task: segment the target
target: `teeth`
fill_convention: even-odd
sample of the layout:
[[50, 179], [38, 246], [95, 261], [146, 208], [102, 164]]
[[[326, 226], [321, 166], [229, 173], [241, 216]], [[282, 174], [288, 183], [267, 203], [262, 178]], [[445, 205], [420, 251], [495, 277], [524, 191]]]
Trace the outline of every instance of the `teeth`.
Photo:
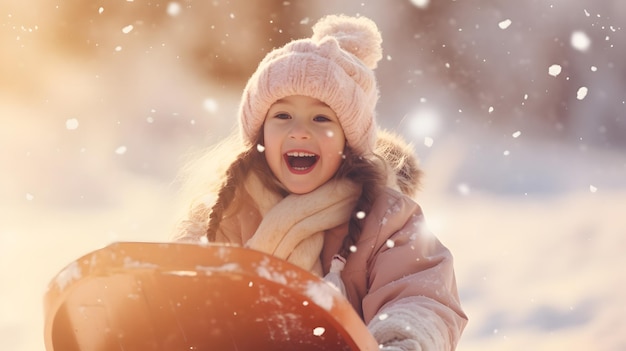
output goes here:
[[302, 152], [290, 152], [286, 155], [293, 157], [315, 157], [315, 154], [308, 153]]

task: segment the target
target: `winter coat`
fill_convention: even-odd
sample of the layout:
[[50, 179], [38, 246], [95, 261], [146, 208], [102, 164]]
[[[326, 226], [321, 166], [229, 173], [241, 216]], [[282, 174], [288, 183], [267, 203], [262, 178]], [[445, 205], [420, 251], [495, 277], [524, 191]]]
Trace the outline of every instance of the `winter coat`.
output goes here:
[[[384, 157], [394, 171], [390, 177], [389, 186], [380, 194], [365, 217], [361, 234], [346, 262], [341, 274], [347, 298], [384, 350], [450, 351], [455, 349], [467, 321], [459, 301], [451, 253], [428, 229], [420, 206], [408, 195], [414, 192], [420, 172], [409, 155], [390, 138], [381, 138], [380, 143], [395, 144], [390, 148], [385, 148]], [[237, 213], [222, 219], [215, 241], [244, 246], [256, 232], [264, 218], [254, 201], [244, 201]], [[339, 252], [348, 230], [348, 221], [323, 231], [324, 238], [319, 259], [323, 276], [328, 274], [333, 257]], [[282, 217], [297, 216], [290, 206], [283, 213], [273, 214]], [[205, 229], [198, 233], [206, 233]]]
[[[427, 334], [442, 346], [435, 348], [422, 348], [422, 350], [453, 350], [467, 321], [460, 305], [453, 268], [453, 259], [448, 249], [426, 228], [423, 214], [419, 205], [409, 197], [388, 187], [376, 200], [370, 213], [366, 216], [362, 233], [341, 274], [346, 290], [348, 300], [366, 323], [374, 328], [380, 319], [394, 312], [394, 306], [399, 307], [396, 312], [414, 311], [421, 319], [427, 319], [431, 323], [421, 323]], [[223, 219], [217, 241], [239, 245], [244, 245], [252, 236], [262, 220], [261, 216], [253, 206], [248, 204], [235, 216]], [[328, 274], [333, 256], [339, 252], [348, 227], [348, 222], [325, 231], [321, 260], [324, 274]]]

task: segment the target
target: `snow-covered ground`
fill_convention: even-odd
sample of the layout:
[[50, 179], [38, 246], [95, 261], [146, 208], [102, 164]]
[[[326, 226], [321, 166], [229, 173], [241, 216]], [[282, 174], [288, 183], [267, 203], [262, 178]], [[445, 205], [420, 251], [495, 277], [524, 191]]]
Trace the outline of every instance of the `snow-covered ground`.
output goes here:
[[[458, 285], [470, 322], [457, 350], [585, 350], [620, 351], [626, 349], [626, 282], [626, 220], [622, 214], [626, 200], [626, 150], [614, 133], [625, 130], [624, 66], [622, 42], [613, 38], [624, 34], [616, 19], [624, 2], [555, 1], [537, 13], [538, 2], [516, 2], [496, 9], [490, 1], [474, 8], [453, 2], [405, 1], [403, 6], [423, 6], [433, 39], [424, 30], [413, 36], [413, 22], [398, 26], [391, 14], [408, 16], [403, 7], [380, 10], [380, 3], [360, 2], [342, 2], [343, 10], [377, 14], [389, 36], [405, 33], [431, 48], [417, 50], [418, 64], [401, 56], [411, 45], [389, 41], [391, 55], [381, 62], [381, 109], [396, 119], [381, 118], [381, 124], [399, 129], [414, 142], [427, 174], [419, 198], [433, 231], [455, 254]], [[230, 89], [192, 69], [185, 57], [193, 39], [175, 19], [131, 21], [145, 12], [122, 12], [117, 19], [98, 23], [100, 17], [114, 12], [112, 6], [87, 8], [92, 14], [82, 23], [89, 31], [71, 31], [73, 23], [26, 10], [25, 2], [11, 1], [0, 4], [2, 51], [0, 66], [0, 305], [0, 350], [43, 350], [43, 296], [49, 280], [68, 263], [86, 253], [115, 241], [166, 241], [178, 210], [175, 176], [187, 153], [220, 138], [233, 126], [239, 90]], [[585, 43], [568, 43], [571, 33], [587, 29], [592, 46], [586, 53], [577, 48]], [[322, 10], [298, 11], [294, 26], [307, 25]], [[222, 17], [225, 23], [256, 14], [227, 10]], [[77, 49], [90, 32], [92, 57]], [[171, 15], [186, 10], [170, 4], [159, 9]], [[537, 27], [524, 27], [524, 16], [537, 20]], [[581, 86], [590, 87], [587, 96], [580, 99], [576, 95]], [[557, 62], [564, 72], [555, 75], [548, 68]], [[552, 33], [554, 23], [567, 24]], [[69, 10], [59, 5], [49, 12]], [[116, 31], [109, 39], [102, 31]], [[120, 6], [141, 6], [132, 2]]]
[[[626, 220], [621, 216], [626, 198], [626, 186], [616, 187], [604, 183], [601, 176], [593, 176], [593, 185], [583, 184], [555, 194], [503, 195], [475, 191], [464, 182], [448, 182], [449, 178], [464, 179], [471, 169], [458, 169], [454, 172], [446, 172], [446, 162], [439, 160], [427, 166], [431, 181], [447, 187], [457, 187], [464, 196], [426, 190], [423, 203], [434, 230], [455, 254], [457, 275], [463, 303], [471, 319], [458, 350], [595, 350], [616, 351], [626, 349], [626, 338], [621, 331], [626, 330], [626, 324], [622, 317], [626, 304], [626, 285], [623, 281], [626, 243]], [[572, 172], [590, 173], [620, 165], [619, 179], [625, 179], [626, 156], [622, 153], [609, 154], [603, 153], [594, 154], [594, 162], [576, 162], [574, 153], [562, 150], [557, 161], [546, 162], [542, 146], [531, 146], [526, 151], [533, 156], [517, 160], [524, 167], [536, 170], [536, 164], [541, 163], [540, 175], [535, 174], [535, 181], [570, 183]], [[501, 180], [491, 177], [481, 184], [487, 187]], [[439, 157], [445, 158], [446, 153], [439, 153]]]
[[[623, 216], [626, 187], [605, 186], [600, 178], [594, 178], [593, 191], [586, 187], [549, 195], [498, 195], [474, 189], [471, 184], [456, 182], [464, 174], [460, 158], [463, 149], [472, 146], [456, 142], [435, 152], [424, 165], [427, 175], [420, 200], [433, 229], [455, 255], [458, 282], [464, 305], [471, 319], [458, 350], [552, 350], [556, 349], [617, 351], [626, 348], [624, 313], [626, 304], [626, 284], [623, 279], [626, 262], [626, 221]], [[68, 206], [41, 204], [37, 193], [29, 193], [23, 182], [22, 175], [4, 171], [2, 180], [19, 189], [14, 197], [2, 196], [0, 230], [0, 347], [4, 350], [42, 350], [43, 316], [42, 299], [47, 284], [60, 269], [79, 256], [117, 240], [144, 241], [165, 240], [176, 209], [170, 184], [119, 170], [112, 166], [101, 169], [109, 201], [106, 205]], [[544, 169], [545, 174], [567, 183], [569, 171], [565, 172], [572, 155], [564, 153], [560, 155], [562, 164], [553, 163]], [[626, 162], [623, 154], [608, 155], [597, 154], [597, 164], [578, 164], [579, 167], [609, 167]], [[39, 174], [38, 179], [51, 187], [71, 188], [74, 184], [64, 184], [63, 179], [53, 181], [49, 174]], [[540, 159], [542, 149], [536, 148], [533, 153]], [[446, 190], [460, 185], [461, 192]], [[525, 159], [525, 163], [533, 164], [534, 159]]]

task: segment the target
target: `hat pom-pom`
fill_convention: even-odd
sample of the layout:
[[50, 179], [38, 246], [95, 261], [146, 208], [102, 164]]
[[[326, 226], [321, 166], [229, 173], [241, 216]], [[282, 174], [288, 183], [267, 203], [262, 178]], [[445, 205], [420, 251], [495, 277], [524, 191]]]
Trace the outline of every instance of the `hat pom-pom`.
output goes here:
[[363, 17], [350, 17], [342, 15], [329, 15], [319, 20], [313, 27], [313, 34], [312, 39], [319, 42], [325, 37], [330, 36], [336, 39], [342, 49], [351, 53], [360, 59], [365, 65], [371, 69], [376, 68], [378, 62], [382, 57], [382, 37], [375, 23], [370, 19]]

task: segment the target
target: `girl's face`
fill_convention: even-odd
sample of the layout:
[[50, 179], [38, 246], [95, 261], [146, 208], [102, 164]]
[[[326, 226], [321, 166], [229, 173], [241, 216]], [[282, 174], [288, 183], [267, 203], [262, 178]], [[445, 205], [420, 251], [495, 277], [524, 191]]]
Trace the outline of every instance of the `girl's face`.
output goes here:
[[289, 96], [275, 102], [270, 108], [265, 119], [264, 126], [265, 158], [272, 172], [289, 192], [299, 194], [311, 192], [332, 178], [342, 162], [345, 143], [345, 136], [334, 111], [328, 106], [319, 100], [304, 96]]

